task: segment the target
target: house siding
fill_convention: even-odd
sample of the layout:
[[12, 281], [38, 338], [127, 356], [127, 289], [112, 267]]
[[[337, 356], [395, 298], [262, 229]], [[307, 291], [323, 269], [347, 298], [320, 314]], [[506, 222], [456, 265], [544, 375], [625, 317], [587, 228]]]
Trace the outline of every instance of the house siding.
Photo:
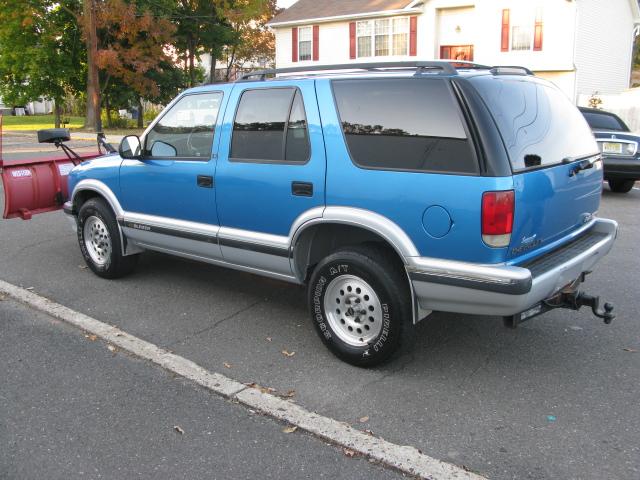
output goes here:
[[575, 59], [575, 63], [577, 71], [577, 94], [591, 95], [596, 92], [603, 94], [615, 94], [620, 93], [629, 87], [632, 51], [633, 19], [631, 7], [627, 0], [615, 0], [605, 2], [601, 0], [578, 0], [578, 20], [577, 45]]
[[[603, 94], [619, 93], [628, 87], [632, 52], [633, 14], [629, 0], [580, 0], [570, 1], [547, 0], [426, 0], [417, 17], [417, 56], [392, 56], [349, 59], [349, 19], [344, 19], [331, 23], [320, 23], [320, 56], [317, 62], [291, 62], [291, 27], [276, 27], [276, 63], [278, 67], [338, 64], [356, 62], [429, 60], [440, 59], [440, 46], [473, 45], [473, 61], [490, 65], [524, 65], [540, 76], [556, 83], [575, 102], [578, 95], [597, 91]], [[532, 12], [541, 7], [543, 39], [541, 50], [511, 51], [513, 23], [510, 22], [509, 51], [501, 51], [502, 15], [503, 9], [509, 9], [512, 22], [516, 21], [518, 10], [529, 9], [529, 23], [532, 30], [536, 19]], [[413, 12], [406, 15], [417, 15]]]

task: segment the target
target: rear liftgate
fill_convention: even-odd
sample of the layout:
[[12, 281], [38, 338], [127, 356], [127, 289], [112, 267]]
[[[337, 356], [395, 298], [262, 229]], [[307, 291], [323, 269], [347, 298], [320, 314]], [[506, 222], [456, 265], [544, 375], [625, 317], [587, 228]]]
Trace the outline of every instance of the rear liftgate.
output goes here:
[[[82, 162], [102, 155], [116, 153], [115, 149], [105, 141], [104, 134], [98, 132], [97, 149], [80, 155], [63, 143], [71, 139], [68, 129], [51, 129], [38, 131], [38, 142], [43, 143], [53, 143], [59, 151], [54, 154], [38, 158], [14, 160], [2, 160], [2, 145], [0, 140], [0, 166], [2, 179], [4, 187], [4, 207], [3, 218], [21, 218], [25, 220], [31, 219], [32, 215], [61, 209], [69, 194], [67, 176], [74, 166]], [[2, 130], [2, 118], [0, 114], [0, 138]]]

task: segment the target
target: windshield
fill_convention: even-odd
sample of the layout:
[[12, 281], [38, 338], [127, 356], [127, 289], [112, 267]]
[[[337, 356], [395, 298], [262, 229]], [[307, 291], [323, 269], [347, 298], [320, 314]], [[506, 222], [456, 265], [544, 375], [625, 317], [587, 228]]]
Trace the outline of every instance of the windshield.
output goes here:
[[589, 127], [581, 113], [559, 89], [549, 82], [528, 76], [501, 76], [478, 76], [470, 79], [471, 84], [475, 87], [489, 109], [498, 127], [508, 152], [513, 170], [517, 171], [559, 164], [565, 159], [575, 159], [597, 154], [599, 150]]
[[627, 132], [628, 128], [615, 116], [604, 113], [600, 113], [584, 111], [582, 112], [590, 127], [594, 130], [609, 130], [614, 131]]

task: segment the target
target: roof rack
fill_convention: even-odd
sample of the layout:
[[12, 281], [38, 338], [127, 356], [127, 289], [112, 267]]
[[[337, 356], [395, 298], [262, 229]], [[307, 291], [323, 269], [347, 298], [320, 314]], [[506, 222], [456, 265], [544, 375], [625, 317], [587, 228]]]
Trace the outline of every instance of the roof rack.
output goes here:
[[368, 71], [385, 70], [416, 70], [416, 77], [427, 72], [431, 73], [435, 71], [440, 74], [455, 75], [459, 69], [479, 69], [488, 70], [494, 75], [534, 75], [532, 71], [524, 67], [518, 66], [489, 66], [467, 61], [415, 61], [413, 62], [386, 62], [364, 63], [354, 63], [334, 65], [318, 65], [259, 70], [243, 74], [236, 82], [263, 81], [269, 76], [274, 76], [278, 74], [326, 72], [345, 70], [364, 70]]
[[250, 72], [243, 75], [237, 80], [239, 82], [257, 80], [265, 80], [267, 76], [288, 73], [297, 73], [318, 72], [344, 70], [368, 70], [366, 71], [397, 69], [416, 69], [418, 75], [427, 71], [439, 70], [439, 73], [451, 75], [458, 73], [449, 61], [417, 61], [415, 62], [386, 62], [364, 63], [356, 63], [333, 65], [294, 67], [275, 69], [269, 69]]
[[490, 72], [494, 75], [498, 75], [502, 74], [507, 75], [529, 75], [534, 76], [534, 73], [529, 69], [525, 67], [519, 66], [495, 66], [490, 68]]

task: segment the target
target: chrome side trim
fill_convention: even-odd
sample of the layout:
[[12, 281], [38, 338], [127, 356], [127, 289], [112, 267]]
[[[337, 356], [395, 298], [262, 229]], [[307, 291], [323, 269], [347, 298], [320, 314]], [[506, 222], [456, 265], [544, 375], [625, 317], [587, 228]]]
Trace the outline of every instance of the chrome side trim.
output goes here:
[[219, 266], [226, 267], [275, 279], [295, 284], [301, 284], [295, 276], [282, 274], [255, 268], [236, 264], [222, 260], [210, 258], [184, 252], [142, 243], [143, 242], [138, 242], [137, 244], [142, 247], [148, 249], [181, 257], [188, 258]]
[[252, 231], [226, 227], [220, 227], [218, 235], [220, 239], [221, 244], [229, 242], [259, 245], [260, 246], [267, 247], [276, 250], [284, 250], [285, 254], [287, 254], [289, 247], [289, 239], [288, 237]]
[[[216, 225], [212, 225], [196, 222], [186, 221], [167, 217], [163, 217], [132, 212], [124, 212], [122, 219], [123, 223], [129, 228], [148, 227], [153, 231], [158, 233], [212, 243], [217, 242], [217, 238], [220, 227]], [[147, 228], [140, 228], [145, 230]]]

